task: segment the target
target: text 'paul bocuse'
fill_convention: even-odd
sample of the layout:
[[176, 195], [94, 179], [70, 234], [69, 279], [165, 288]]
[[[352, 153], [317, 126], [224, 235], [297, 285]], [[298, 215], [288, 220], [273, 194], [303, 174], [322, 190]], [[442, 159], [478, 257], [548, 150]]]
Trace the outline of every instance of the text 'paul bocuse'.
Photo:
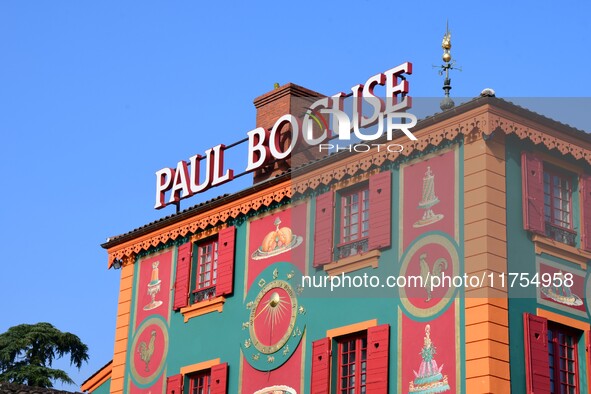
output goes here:
[[[409, 91], [409, 84], [403, 74], [412, 74], [412, 63], [406, 62], [398, 66], [369, 78], [365, 84], [358, 84], [351, 88], [352, 94], [339, 93], [333, 96], [319, 99], [311, 105], [301, 120], [292, 114], [285, 114], [276, 121], [271, 129], [258, 127], [248, 132], [248, 143], [247, 164], [243, 172], [252, 172], [267, 165], [270, 161], [286, 159], [293, 151], [297, 141], [312, 146], [321, 144], [331, 138], [338, 137], [338, 141], [351, 143], [352, 136], [362, 141], [373, 141], [386, 134], [389, 141], [393, 138], [393, 132], [400, 129], [411, 141], [417, 138], [408, 130], [415, 126], [417, 121], [415, 116], [404, 111], [411, 107], [411, 97], [407, 95]], [[182, 160], [178, 162], [176, 168], [164, 168], [156, 172], [156, 210], [235, 179], [233, 169], [224, 170], [224, 157], [225, 145], [220, 144], [205, 151], [204, 155], [193, 155], [188, 161]], [[278, 133], [288, 124], [291, 130], [291, 143], [285, 149], [278, 145], [279, 139]], [[344, 110], [344, 101], [347, 96], [352, 96], [351, 118]], [[385, 99], [377, 97], [373, 90], [378, 86], [383, 86], [385, 90]], [[376, 124], [377, 128], [368, 134], [361, 132]], [[401, 118], [409, 118], [410, 122], [396, 122]], [[314, 132], [314, 125], [319, 126], [321, 132]], [[328, 128], [332, 123], [332, 131]], [[168, 200], [165, 196], [169, 192]]]

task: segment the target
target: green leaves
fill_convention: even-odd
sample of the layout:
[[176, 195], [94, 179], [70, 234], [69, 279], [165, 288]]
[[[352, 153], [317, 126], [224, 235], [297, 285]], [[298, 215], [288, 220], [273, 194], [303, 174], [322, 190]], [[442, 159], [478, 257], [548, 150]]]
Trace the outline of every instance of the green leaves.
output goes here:
[[0, 335], [0, 381], [5, 381], [39, 387], [52, 387], [52, 381], [61, 381], [65, 383], [74, 383], [65, 371], [50, 368], [54, 360], [70, 354], [70, 364], [80, 369], [82, 363], [88, 360], [88, 348], [76, 335], [66, 332], [62, 332], [49, 323], [38, 323], [33, 325], [23, 324], [9, 328], [6, 332]]

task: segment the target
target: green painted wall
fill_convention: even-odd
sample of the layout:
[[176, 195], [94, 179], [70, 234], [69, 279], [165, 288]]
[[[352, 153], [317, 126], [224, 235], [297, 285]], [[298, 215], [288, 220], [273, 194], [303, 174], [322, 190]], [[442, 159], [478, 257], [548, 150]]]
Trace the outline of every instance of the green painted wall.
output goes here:
[[[190, 319], [186, 324], [181, 313], [172, 311], [170, 323], [168, 360], [165, 372], [166, 376], [178, 374], [181, 367], [216, 358], [228, 363], [228, 393], [239, 393], [240, 345], [244, 315], [244, 279], [247, 236], [247, 223], [236, 223], [235, 277], [233, 295], [226, 298], [222, 313], [215, 312]], [[377, 318], [379, 324], [390, 324], [390, 363], [389, 376], [390, 392], [396, 392], [399, 367], [398, 362], [398, 307], [400, 303], [397, 289], [376, 289], [370, 295], [364, 290], [341, 290], [330, 293], [325, 290], [315, 293], [313, 289], [306, 290], [301, 297], [301, 303], [306, 306], [307, 327], [305, 337], [305, 363], [303, 392], [308, 392], [310, 385], [312, 341], [326, 337], [326, 330]], [[382, 251], [378, 269], [368, 268], [354, 272], [353, 275], [376, 275], [382, 278], [400, 273], [399, 249], [398, 238], [400, 218], [398, 210], [400, 202], [398, 166], [392, 166], [392, 247]], [[459, 259], [459, 273], [464, 273], [463, 228], [463, 146], [459, 143], [459, 222], [460, 226]], [[460, 298], [459, 305], [460, 317], [458, 331], [460, 347], [459, 362], [461, 370], [461, 378], [457, 383], [465, 392], [465, 363], [464, 302], [461, 291], [457, 290], [454, 294]], [[323, 278], [326, 274], [323, 269], [312, 268], [315, 198], [311, 195], [308, 200], [311, 214], [310, 220], [309, 275]], [[402, 387], [408, 388], [408, 382], [402, 382]], [[132, 308], [134, 312], [136, 300], [132, 300]], [[126, 376], [126, 387], [130, 376]], [[421, 342], [416, 349], [420, 352]], [[136, 293], [134, 281], [134, 298]], [[136, 266], [136, 276], [139, 271]]]
[[110, 392], [111, 380], [110, 378], [102, 384], [95, 390], [94, 389], [93, 394], [109, 394]]
[[[536, 256], [533, 243], [530, 234], [523, 229], [522, 208], [522, 194], [521, 151], [536, 149], [530, 144], [525, 143], [510, 135], [506, 142], [506, 176], [507, 198], [507, 240], [508, 272], [527, 273], [531, 275], [536, 274]], [[524, 313], [536, 314], [537, 307], [542, 307], [553, 312], [588, 322], [588, 317], [584, 319], [559, 309], [538, 304], [535, 285], [525, 288], [509, 287], [509, 328], [511, 387], [513, 393], [520, 393], [525, 392], [526, 383], [525, 376], [525, 361], [523, 317]], [[587, 387], [587, 375], [585, 366], [586, 354], [583, 340], [579, 340], [579, 375], [581, 387]], [[575, 230], [580, 228], [578, 184], [574, 181], [573, 196], [573, 222]], [[579, 266], [567, 261], [542, 253], [541, 258], [560, 263], [574, 268]], [[569, 161], [577, 166], [581, 164], [573, 161]], [[580, 242], [579, 236], [576, 242]]]

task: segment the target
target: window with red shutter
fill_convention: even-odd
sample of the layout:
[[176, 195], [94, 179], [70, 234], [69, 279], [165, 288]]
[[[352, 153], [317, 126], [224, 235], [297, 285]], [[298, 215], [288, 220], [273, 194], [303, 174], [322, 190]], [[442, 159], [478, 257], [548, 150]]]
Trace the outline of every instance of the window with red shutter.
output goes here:
[[191, 374], [188, 376], [190, 384], [189, 394], [209, 394], [211, 389], [211, 372], [208, 368], [208, 370], [201, 371]]
[[581, 335], [578, 331], [569, 327], [549, 322], [547, 331], [549, 365], [550, 387], [550, 393], [570, 393], [575, 394], [579, 393], [578, 376], [578, 362], [577, 347], [578, 341]]
[[368, 251], [370, 215], [370, 208], [369, 204], [370, 200], [369, 189], [367, 182], [359, 186], [349, 188], [339, 193], [340, 209], [340, 239], [337, 248], [337, 255], [338, 259]]
[[576, 394], [580, 393], [579, 387], [578, 342], [582, 336], [582, 332], [573, 328], [549, 321], [545, 318], [526, 313], [524, 313], [524, 323], [526, 374], [527, 393], [571, 393]]
[[[316, 394], [328, 393], [331, 386], [336, 393], [358, 394], [362, 393], [383, 394], [388, 393], [389, 349], [389, 325], [385, 324], [334, 338], [334, 346], [332, 357], [330, 352], [331, 338], [326, 338], [313, 342], [312, 353], [312, 374], [311, 393]], [[336, 363], [335, 374], [331, 383], [331, 359]]]
[[572, 182], [573, 176], [553, 168], [546, 166], [543, 173], [544, 181], [544, 208], [545, 234], [549, 237], [555, 240], [572, 246], [576, 246], [576, 232], [573, 228], [572, 195]]
[[199, 241], [195, 246], [196, 255], [196, 260], [193, 267], [193, 271], [192, 280], [193, 286], [191, 302], [194, 303], [210, 299], [216, 296], [216, 288], [218, 272], [218, 236]]
[[367, 332], [362, 332], [338, 338], [337, 343], [338, 350], [337, 359], [338, 366], [337, 367], [336, 392], [339, 394], [367, 393], [367, 375], [368, 371], [367, 364]]
[[[525, 229], [539, 235], [543, 235], [559, 242], [575, 247], [577, 243], [577, 233], [574, 223], [573, 203], [575, 184], [577, 178], [575, 174], [555, 165], [545, 162], [538, 156], [530, 152], [522, 152], [522, 161], [523, 220]], [[586, 175], [582, 175], [579, 180], [581, 192], [580, 196], [581, 214], [581, 248], [591, 251], [591, 179]]]
[[195, 243], [188, 243], [180, 246], [178, 252], [175, 286], [175, 296], [174, 309], [181, 309], [186, 319], [199, 315], [198, 310], [203, 301], [217, 302], [223, 305], [224, 299], [218, 297], [233, 293], [234, 258], [235, 242], [235, 227], [229, 225], [214, 236], [202, 239]]
[[228, 363], [223, 363], [221, 364], [214, 365], [209, 368], [194, 371], [186, 375], [189, 389], [188, 390], [189, 394], [227, 394], [227, 377]]
[[215, 297], [232, 293], [233, 276], [234, 268], [234, 247], [235, 227], [231, 226], [223, 229], [215, 236], [201, 240], [195, 244], [194, 248], [196, 256], [196, 260], [193, 266], [192, 285], [193, 283], [192, 302], [195, 303], [214, 298]]

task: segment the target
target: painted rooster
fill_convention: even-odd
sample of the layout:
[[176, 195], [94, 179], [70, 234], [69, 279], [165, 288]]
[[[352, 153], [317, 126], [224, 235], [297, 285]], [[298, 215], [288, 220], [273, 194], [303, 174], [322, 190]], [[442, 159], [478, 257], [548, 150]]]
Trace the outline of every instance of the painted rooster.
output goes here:
[[143, 341], [140, 342], [137, 349], [140, 356], [141, 360], [145, 362], [145, 371], [149, 373], [149, 363], [153, 354], [156, 336], [156, 331], [152, 329], [151, 333], [151, 337], [148, 344]]
[[430, 301], [432, 297], [432, 281], [434, 276], [440, 276], [441, 272], [448, 268], [448, 263], [445, 258], [441, 258], [437, 259], [433, 265], [433, 269], [431, 270], [426, 260], [427, 254], [425, 253], [420, 256], [419, 265], [420, 263], [420, 274], [422, 281], [422, 286], [426, 289], [428, 298], [424, 301], [426, 302]]

